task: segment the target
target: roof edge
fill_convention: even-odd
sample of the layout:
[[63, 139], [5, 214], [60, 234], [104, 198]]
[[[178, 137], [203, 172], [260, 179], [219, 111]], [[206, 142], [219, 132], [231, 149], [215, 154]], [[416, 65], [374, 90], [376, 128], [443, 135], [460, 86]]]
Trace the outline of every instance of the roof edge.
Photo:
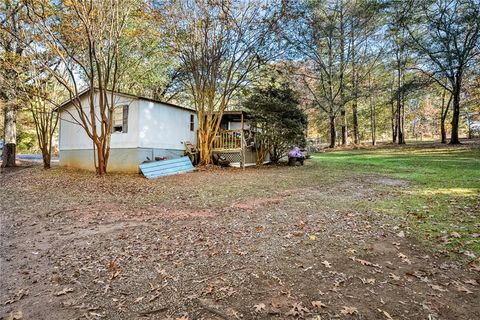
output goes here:
[[[169, 102], [165, 102], [160, 100], [155, 99], [137, 95], [127, 93], [118, 91], [107, 90], [108, 92], [112, 92], [117, 95], [121, 95], [130, 97], [135, 98], [141, 100], [162, 104], [169, 106], [174, 107], [193, 112], [197, 111], [194, 109], [183, 106], [177, 105]], [[78, 95], [67, 100], [60, 104], [56, 109], [54, 110], [58, 112], [59, 110], [64, 108], [70, 104], [71, 104], [74, 99], [80, 99], [86, 94], [91, 91], [91, 88], [86, 88], [78, 93]], [[94, 90], [98, 91], [98, 88], [94, 88]]]

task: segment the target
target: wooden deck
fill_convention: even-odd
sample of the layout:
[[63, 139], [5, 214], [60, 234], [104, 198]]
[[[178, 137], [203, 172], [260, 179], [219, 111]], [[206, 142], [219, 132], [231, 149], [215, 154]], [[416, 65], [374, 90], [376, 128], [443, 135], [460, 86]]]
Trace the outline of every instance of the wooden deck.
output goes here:
[[213, 147], [213, 151], [241, 151], [243, 147], [242, 140], [243, 137], [242, 130], [221, 130], [217, 135], [214, 140]]

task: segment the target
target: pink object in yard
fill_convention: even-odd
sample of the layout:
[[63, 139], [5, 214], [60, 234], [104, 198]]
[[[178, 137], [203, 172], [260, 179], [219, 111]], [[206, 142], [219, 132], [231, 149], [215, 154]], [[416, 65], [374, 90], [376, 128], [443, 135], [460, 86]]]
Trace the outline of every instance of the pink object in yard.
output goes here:
[[299, 147], [294, 147], [290, 152], [289, 150], [288, 157], [295, 158], [303, 158], [304, 156], [303, 152], [301, 151]]

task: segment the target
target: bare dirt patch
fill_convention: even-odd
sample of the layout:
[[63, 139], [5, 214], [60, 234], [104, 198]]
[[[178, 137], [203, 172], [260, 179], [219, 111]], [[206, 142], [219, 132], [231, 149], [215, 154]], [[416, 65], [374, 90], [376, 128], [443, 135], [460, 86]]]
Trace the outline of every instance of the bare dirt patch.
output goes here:
[[257, 199], [249, 199], [245, 201], [234, 203], [231, 207], [235, 209], [252, 210], [259, 209], [273, 205], [280, 204], [285, 199], [279, 198], [261, 198]]
[[377, 197], [394, 197], [388, 191], [399, 186], [397, 181], [389, 178], [357, 176], [347, 180], [326, 179], [321, 167], [307, 163], [305, 167], [238, 170], [214, 170], [150, 181], [137, 176], [113, 175], [98, 179], [89, 174], [59, 169], [46, 172], [34, 167], [10, 177], [2, 176], [0, 265], [1, 269], [0, 314], [3, 318], [21, 312], [24, 319], [177, 319], [183, 316], [192, 319], [389, 319], [475, 319], [480, 317], [479, 272], [436, 252], [426, 249], [409, 236], [408, 230], [395, 220], [381, 216], [367, 205]]
[[409, 184], [407, 181], [403, 180], [390, 178], [388, 177], [371, 177], [371, 178], [367, 180], [370, 181], [372, 183], [382, 185], [396, 187], [394, 186], [403, 187], [408, 186]]

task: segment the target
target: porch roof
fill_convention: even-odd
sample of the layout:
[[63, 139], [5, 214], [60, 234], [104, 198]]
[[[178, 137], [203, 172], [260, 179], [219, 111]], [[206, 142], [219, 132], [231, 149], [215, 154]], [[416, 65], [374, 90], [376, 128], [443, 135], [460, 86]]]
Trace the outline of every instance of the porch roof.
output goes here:
[[243, 120], [249, 119], [251, 118], [249, 114], [245, 111], [226, 111], [223, 113], [222, 120], [223, 121], [241, 121], [242, 117], [243, 114]]

